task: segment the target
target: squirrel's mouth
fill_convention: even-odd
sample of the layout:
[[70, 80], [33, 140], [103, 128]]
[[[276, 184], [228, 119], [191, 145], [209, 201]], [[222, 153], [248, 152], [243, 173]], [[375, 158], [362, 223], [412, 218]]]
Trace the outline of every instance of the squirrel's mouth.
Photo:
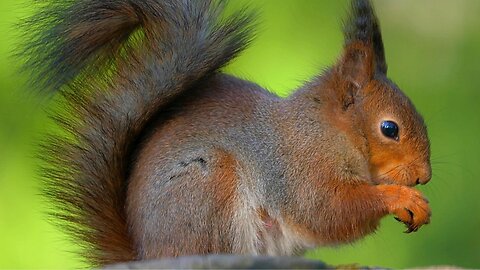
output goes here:
[[398, 181], [390, 179], [373, 179], [373, 185], [399, 185], [413, 187], [419, 184], [421, 183], [418, 181]]
[[422, 182], [420, 178], [413, 176], [417, 173], [408, 166], [400, 164], [392, 167], [388, 169], [384, 169], [376, 170], [377, 174], [372, 174], [372, 182], [376, 185], [382, 184], [399, 185], [407, 186], [411, 187], [415, 186], [419, 184], [424, 184], [429, 181]]

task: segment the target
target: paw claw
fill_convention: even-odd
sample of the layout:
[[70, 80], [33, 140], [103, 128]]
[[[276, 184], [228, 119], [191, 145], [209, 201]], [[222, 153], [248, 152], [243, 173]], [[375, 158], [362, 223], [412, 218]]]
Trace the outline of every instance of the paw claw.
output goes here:
[[414, 214], [410, 209], [406, 208], [403, 208], [406, 210], [410, 217], [410, 221], [413, 222], [414, 218]]
[[407, 230], [403, 233], [408, 233], [408, 234], [413, 232], [417, 232], [419, 228], [419, 226], [411, 225], [407, 225]]

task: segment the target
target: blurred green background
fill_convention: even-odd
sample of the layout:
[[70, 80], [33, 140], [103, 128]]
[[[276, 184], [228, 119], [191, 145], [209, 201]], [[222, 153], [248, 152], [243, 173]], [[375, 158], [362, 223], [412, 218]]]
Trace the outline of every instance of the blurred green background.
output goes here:
[[[404, 227], [389, 217], [384, 219], [378, 232], [354, 244], [332, 248], [323, 248], [307, 253], [308, 257], [321, 259], [332, 264], [358, 263], [364, 265], [377, 265], [398, 268], [418, 266], [451, 264], [473, 268], [480, 267], [480, 119], [480, 0], [406, 0], [400, 1], [375, 1], [377, 12], [381, 22], [389, 67], [389, 75], [411, 98], [427, 121], [432, 144], [433, 180], [427, 185], [420, 188], [430, 200], [433, 211], [432, 223], [413, 234], [403, 234]], [[84, 266], [73, 252], [77, 245], [48, 221], [44, 213], [48, 206], [39, 195], [39, 183], [35, 175], [34, 146], [48, 121], [38, 106], [38, 102], [22, 94], [24, 80], [16, 70], [18, 63], [9, 56], [20, 36], [13, 24], [28, 13], [28, 6], [16, 0], [1, 0], [0, 5], [0, 268], [76, 268]], [[226, 70], [231, 73], [254, 81], [284, 96], [327, 66], [332, 64], [340, 53], [342, 41], [340, 22], [348, 5], [346, 1], [274, 1], [250, 1], [263, 10], [260, 34], [249, 50]]]

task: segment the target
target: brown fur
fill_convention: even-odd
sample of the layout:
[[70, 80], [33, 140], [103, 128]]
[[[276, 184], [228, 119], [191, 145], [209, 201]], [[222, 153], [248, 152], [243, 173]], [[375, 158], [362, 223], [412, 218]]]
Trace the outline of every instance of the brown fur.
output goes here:
[[[283, 99], [250, 82], [223, 74], [217, 71], [247, 45], [252, 17], [241, 12], [220, 21], [222, 6], [217, 1], [81, 0], [55, 5], [50, 16], [39, 18], [55, 25], [38, 35], [46, 47], [34, 42], [26, 51], [39, 54], [26, 63], [34, 68], [43, 67], [36, 79], [53, 89], [61, 88], [68, 109], [54, 116], [72, 137], [57, 135], [47, 147], [47, 194], [58, 203], [61, 215], [71, 226], [72, 232], [90, 247], [85, 254], [95, 264], [196, 254], [225, 253], [284, 255], [299, 254], [307, 248], [353, 242], [376, 230], [381, 218], [392, 213], [413, 232], [429, 222], [430, 212], [428, 201], [411, 186], [427, 183], [431, 177], [429, 141], [424, 121], [411, 102], [387, 76], [387, 68], [379, 25], [369, 0], [353, 0], [351, 13], [346, 22], [344, 51], [336, 64], [304, 85], [288, 98]], [[382, 121], [394, 121], [399, 127], [398, 138], [387, 137], [380, 129]], [[133, 33], [138, 29], [144, 36]]]

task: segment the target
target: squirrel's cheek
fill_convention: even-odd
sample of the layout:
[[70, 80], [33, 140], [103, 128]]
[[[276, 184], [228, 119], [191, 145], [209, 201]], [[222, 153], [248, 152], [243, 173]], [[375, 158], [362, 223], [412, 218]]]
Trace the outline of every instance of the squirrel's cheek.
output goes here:
[[373, 181], [377, 184], [391, 184], [404, 185], [408, 185], [408, 176], [409, 172], [406, 170], [403, 162], [395, 160], [395, 161], [384, 162], [380, 162], [376, 164], [371, 164], [370, 171]]

